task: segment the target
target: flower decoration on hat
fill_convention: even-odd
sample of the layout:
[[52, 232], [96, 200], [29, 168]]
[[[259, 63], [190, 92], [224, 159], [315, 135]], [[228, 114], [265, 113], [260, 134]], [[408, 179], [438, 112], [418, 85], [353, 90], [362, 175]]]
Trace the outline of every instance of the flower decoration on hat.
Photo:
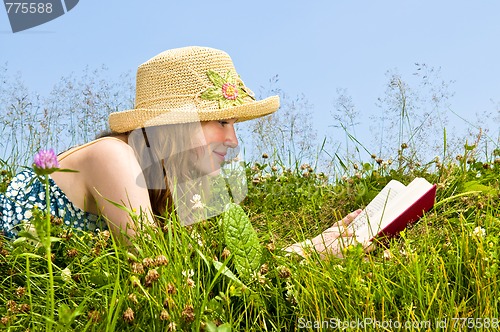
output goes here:
[[253, 94], [246, 91], [247, 89], [240, 80], [234, 79], [229, 70], [224, 77], [223, 77], [215, 71], [209, 70], [206, 74], [214, 86], [206, 89], [200, 96], [203, 100], [209, 100], [218, 101], [220, 109], [240, 105], [244, 103], [244, 98], [247, 97], [254, 99]]

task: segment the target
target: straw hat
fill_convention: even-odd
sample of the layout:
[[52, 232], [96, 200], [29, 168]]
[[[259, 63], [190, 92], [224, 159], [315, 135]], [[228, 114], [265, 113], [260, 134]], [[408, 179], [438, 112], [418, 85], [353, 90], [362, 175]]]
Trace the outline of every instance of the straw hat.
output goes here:
[[111, 113], [109, 117], [110, 128], [115, 132], [127, 132], [138, 128], [158, 125], [229, 119], [236, 118], [238, 122], [244, 121], [271, 114], [279, 108], [279, 96], [273, 96], [257, 101], [252, 91], [246, 87], [237, 74], [231, 59], [228, 54], [220, 50], [204, 47], [184, 47], [165, 51], [152, 58], [138, 67], [136, 85], [135, 109]]

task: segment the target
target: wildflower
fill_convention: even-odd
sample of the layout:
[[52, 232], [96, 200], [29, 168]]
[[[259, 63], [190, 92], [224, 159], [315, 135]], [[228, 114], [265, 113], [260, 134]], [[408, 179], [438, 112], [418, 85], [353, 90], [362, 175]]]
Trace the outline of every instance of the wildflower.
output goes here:
[[124, 312], [123, 314], [123, 318], [125, 322], [130, 323], [134, 320], [134, 312], [129, 306]]
[[193, 207], [192, 207], [194, 210], [199, 209], [203, 209], [204, 207], [204, 205], [201, 200], [201, 196], [198, 194], [194, 194], [192, 198], [191, 203], [193, 203]]
[[478, 237], [483, 237], [487, 234], [486, 233], [485, 229], [479, 226], [478, 226], [473, 230], [473, 234]]
[[145, 284], [146, 286], [150, 286], [151, 284], [159, 279], [160, 275], [156, 269], [153, 269], [149, 270], [145, 278]]
[[164, 321], [169, 320], [170, 320], [170, 316], [167, 310], [166, 309], [162, 309], [160, 313], [160, 320]]
[[163, 265], [163, 266], [168, 264], [168, 259], [163, 255], [159, 255], [155, 258], [155, 262], [157, 266], [159, 266]]
[[9, 323], [10, 317], [11, 316], [4, 316], [0, 319], [0, 323], [4, 325], [7, 325]]
[[170, 294], [176, 294], [176, 290], [175, 286], [171, 283], [168, 283], [167, 286], [167, 293]]
[[401, 149], [405, 149], [409, 147], [408, 146], [407, 143], [402, 143], [401, 145]]
[[274, 173], [275, 172], [278, 170], [277, 166], [272, 166], [271, 169]]
[[34, 169], [37, 174], [42, 175], [47, 174], [51, 174], [59, 168], [59, 164], [57, 158], [57, 156], [52, 148], [49, 150], [41, 150], [35, 154], [34, 159]]
[[267, 153], [263, 153], [262, 157], [263, 159], [267, 159], [269, 157]]
[[377, 163], [377, 164], [381, 165], [383, 161], [384, 160], [380, 158], [376, 158], [375, 160]]
[[189, 304], [185, 306], [184, 309], [181, 314], [183, 319], [187, 322], [191, 322], [194, 321], [195, 316], [194, 311], [194, 309], [192, 305]]
[[194, 274], [194, 270], [190, 269], [191, 270], [183, 271], [182, 270], [182, 275], [185, 277], [192, 277]]
[[18, 297], [22, 297], [24, 296], [26, 292], [26, 288], [25, 287], [21, 287], [21, 286], [16, 289], [16, 294]]

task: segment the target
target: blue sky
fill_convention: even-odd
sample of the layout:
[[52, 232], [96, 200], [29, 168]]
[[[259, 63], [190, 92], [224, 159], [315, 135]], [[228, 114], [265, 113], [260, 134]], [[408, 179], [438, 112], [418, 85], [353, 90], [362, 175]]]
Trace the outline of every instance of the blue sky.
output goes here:
[[333, 130], [331, 114], [337, 88], [347, 89], [365, 123], [369, 123], [368, 115], [381, 111], [375, 105], [377, 98], [383, 96], [387, 79], [385, 72], [395, 69], [405, 77], [410, 77], [417, 62], [441, 68], [441, 79], [455, 81], [451, 89], [456, 93], [451, 102], [451, 109], [465, 118], [475, 113], [497, 110], [500, 102], [500, 19], [500, 1], [427, 0], [411, 1], [393, 0], [365, 1], [262, 1], [158, 1], [81, 0], [75, 8], [63, 16], [45, 24], [26, 31], [12, 34], [5, 10], [0, 9], [0, 64], [7, 64], [10, 73], [20, 71], [26, 84], [34, 90], [47, 93], [59, 78], [73, 72], [82, 72], [86, 66], [97, 67], [104, 64], [109, 68], [110, 75], [129, 71], [135, 74], [137, 66], [163, 50], [190, 45], [209, 46], [225, 50], [231, 55], [239, 73], [247, 85], [254, 90], [267, 85], [270, 78], [278, 73], [280, 78], [279, 87], [291, 95], [303, 93], [313, 106], [313, 119], [320, 137]]

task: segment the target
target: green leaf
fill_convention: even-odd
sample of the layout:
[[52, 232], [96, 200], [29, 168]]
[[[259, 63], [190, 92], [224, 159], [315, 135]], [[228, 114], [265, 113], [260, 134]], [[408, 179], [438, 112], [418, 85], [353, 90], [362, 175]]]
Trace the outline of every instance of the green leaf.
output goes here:
[[221, 76], [217, 73], [215, 71], [209, 70], [207, 73], [207, 75], [210, 80], [214, 85], [216, 87], [222, 87], [223, 84], [226, 83], [226, 80]]
[[222, 95], [221, 93], [221, 89], [220, 88], [212, 87], [204, 91], [200, 96], [201, 99], [210, 100], [218, 100], [224, 97]]
[[240, 206], [231, 202], [226, 207], [223, 217], [223, 231], [226, 244], [233, 256], [233, 262], [240, 277], [245, 281], [250, 281], [252, 274], [257, 272], [261, 265], [262, 253], [262, 247], [259, 242], [257, 234], [252, 225], [248, 217]]

